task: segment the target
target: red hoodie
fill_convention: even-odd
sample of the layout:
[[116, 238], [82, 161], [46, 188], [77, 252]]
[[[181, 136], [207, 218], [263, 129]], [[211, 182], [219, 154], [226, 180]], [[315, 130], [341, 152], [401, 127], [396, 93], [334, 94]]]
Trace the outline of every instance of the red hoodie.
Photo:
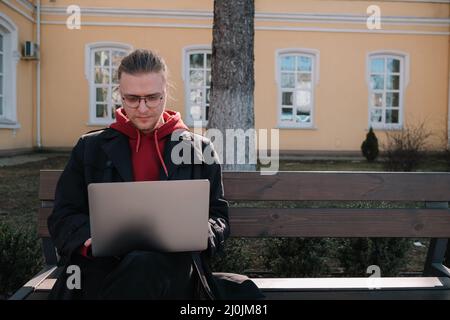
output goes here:
[[162, 166], [166, 174], [168, 174], [166, 166], [163, 160], [163, 155], [165, 144], [167, 137], [174, 131], [178, 129], [188, 129], [181, 119], [180, 113], [175, 111], [167, 110], [163, 113], [164, 123], [148, 134], [144, 134], [137, 129], [128, 118], [123, 108], [116, 109], [116, 121], [110, 127], [128, 136], [131, 150], [131, 155], [134, 179], [134, 181], [152, 181], [159, 180], [159, 173]]

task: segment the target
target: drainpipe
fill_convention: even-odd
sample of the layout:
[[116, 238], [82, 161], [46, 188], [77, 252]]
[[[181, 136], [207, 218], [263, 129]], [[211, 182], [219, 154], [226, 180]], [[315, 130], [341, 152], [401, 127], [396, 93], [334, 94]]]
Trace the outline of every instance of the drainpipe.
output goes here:
[[40, 70], [41, 72], [40, 63], [40, 54], [41, 48], [40, 43], [41, 11], [41, 5], [40, 0], [37, 0], [37, 26], [36, 24], [37, 29], [36, 40], [38, 48], [38, 54], [39, 54], [36, 66], [36, 131], [37, 129], [36, 135], [36, 139], [37, 149], [41, 149], [42, 145], [41, 140], [41, 106], [40, 102], [41, 98], [41, 83]]

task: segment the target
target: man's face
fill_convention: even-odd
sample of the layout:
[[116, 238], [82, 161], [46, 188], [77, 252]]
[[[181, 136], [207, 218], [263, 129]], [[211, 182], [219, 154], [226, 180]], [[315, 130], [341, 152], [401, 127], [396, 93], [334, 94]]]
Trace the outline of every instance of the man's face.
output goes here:
[[144, 99], [140, 99], [139, 104], [137, 108], [131, 108], [124, 100], [122, 104], [128, 117], [135, 127], [144, 133], [148, 133], [154, 130], [162, 119], [162, 113], [164, 112], [166, 100], [166, 82], [163, 75], [160, 73], [145, 73], [132, 75], [122, 72], [120, 82], [120, 93], [122, 97], [132, 96], [149, 97], [148, 101], [156, 99], [154, 97], [162, 96], [162, 100], [157, 101], [155, 106], [147, 107]]

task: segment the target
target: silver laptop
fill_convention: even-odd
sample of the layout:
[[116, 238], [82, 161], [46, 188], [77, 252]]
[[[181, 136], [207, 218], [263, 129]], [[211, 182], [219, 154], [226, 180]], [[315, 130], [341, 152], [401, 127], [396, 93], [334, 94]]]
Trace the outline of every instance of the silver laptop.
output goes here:
[[208, 237], [209, 193], [209, 180], [182, 180], [108, 183], [93, 183], [88, 186], [88, 190], [92, 244], [92, 254], [97, 257], [118, 256], [134, 250], [153, 250], [165, 252], [201, 251], [207, 249]]

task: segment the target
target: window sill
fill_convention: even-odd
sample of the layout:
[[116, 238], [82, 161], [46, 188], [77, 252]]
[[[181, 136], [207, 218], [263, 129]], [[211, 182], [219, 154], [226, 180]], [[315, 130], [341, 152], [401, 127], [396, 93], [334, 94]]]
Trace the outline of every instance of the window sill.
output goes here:
[[90, 121], [86, 123], [87, 126], [92, 127], [108, 127], [114, 122], [92, 122]]
[[[403, 128], [404, 127], [400, 125], [398, 126], [372, 126], [372, 129], [378, 131], [401, 131]], [[370, 129], [371, 128], [367, 128], [364, 130], [368, 132]]]
[[318, 130], [318, 128], [314, 126], [307, 126], [289, 125], [280, 125], [280, 124], [275, 128], [278, 129], [287, 129], [304, 130]]
[[[194, 121], [186, 119], [184, 119], [184, 122], [188, 127], [193, 128], [194, 128], [194, 124], [197, 125], [201, 122], [201, 128], [206, 128], [208, 123], [207, 121], [203, 122], [204, 121]], [[197, 127], [199, 126], [195, 126]]]
[[20, 129], [21, 127], [21, 125], [17, 122], [12, 121], [7, 119], [0, 119], [0, 129]]

